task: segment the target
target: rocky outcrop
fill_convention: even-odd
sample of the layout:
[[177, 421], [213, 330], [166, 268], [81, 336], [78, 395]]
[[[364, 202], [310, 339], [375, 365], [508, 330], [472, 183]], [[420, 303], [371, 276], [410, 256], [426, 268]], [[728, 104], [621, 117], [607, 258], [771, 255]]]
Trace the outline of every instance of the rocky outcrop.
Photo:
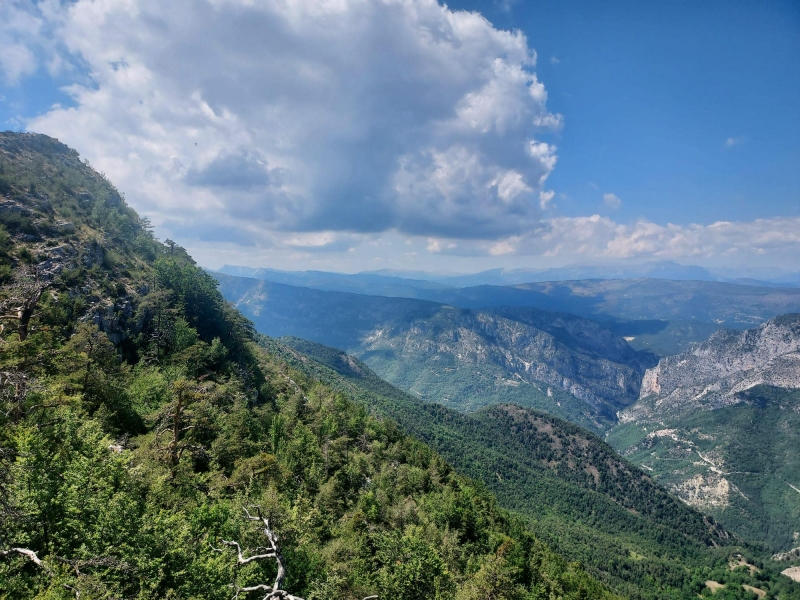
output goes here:
[[[425, 369], [440, 363], [443, 377], [458, 381], [468, 381], [467, 372], [496, 367], [505, 375], [504, 383], [510, 387], [522, 382], [542, 384], [565, 391], [596, 409], [604, 412], [628, 405], [638, 397], [639, 383], [645, 368], [639, 355], [596, 323], [568, 315], [523, 309], [512, 312], [472, 311], [444, 307], [432, 318], [395, 322], [376, 329], [365, 336], [357, 354], [365, 356], [390, 353], [405, 364], [416, 364]], [[605, 343], [606, 355], [599, 353]], [[624, 346], [624, 350], [614, 346], [618, 342]]]
[[43, 251], [46, 257], [44, 261], [40, 262], [37, 267], [40, 276], [47, 280], [51, 280], [56, 277], [66, 268], [73, 266], [76, 253], [75, 249], [69, 244], [61, 244], [55, 247], [45, 248]]
[[499, 402], [515, 402], [545, 410], [600, 431], [613, 423], [616, 412], [637, 400], [644, 370], [657, 362], [653, 355], [637, 352], [601, 323], [573, 315], [520, 306], [473, 310], [407, 298], [373, 296], [311, 289], [214, 273], [223, 295], [252, 320], [260, 332], [274, 337], [295, 336], [342, 349], [357, 356], [389, 382], [420, 398], [468, 411]]
[[98, 307], [90, 314], [90, 319], [99, 329], [105, 333], [114, 345], [118, 345], [130, 336], [138, 334], [142, 328], [142, 320], [133, 320], [135, 312], [133, 303], [130, 298], [122, 298], [112, 303]]
[[642, 381], [639, 404], [619, 414], [622, 422], [658, 419], [665, 415], [674, 415], [697, 408], [712, 409], [736, 403], [739, 393], [761, 384], [790, 388], [800, 388], [800, 314], [791, 314], [774, 318], [758, 327], [744, 331], [724, 330], [717, 332], [706, 342], [694, 345], [686, 352], [662, 359], [656, 367], [647, 370]]
[[93, 266], [102, 264], [105, 256], [105, 250], [96, 240], [90, 242], [86, 247], [82, 257], [82, 261], [85, 266], [89, 268]]
[[772, 555], [772, 560], [779, 561], [789, 561], [800, 560], [800, 547], [796, 547], [786, 552], [779, 553]]

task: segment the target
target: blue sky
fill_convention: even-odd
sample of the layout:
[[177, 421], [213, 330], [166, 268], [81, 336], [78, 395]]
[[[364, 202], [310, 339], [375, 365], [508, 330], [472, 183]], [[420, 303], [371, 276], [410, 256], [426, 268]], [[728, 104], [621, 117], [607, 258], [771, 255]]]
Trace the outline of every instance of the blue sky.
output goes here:
[[447, 9], [431, 0], [314, 2], [310, 0], [254, 7], [243, 1], [161, 3], [153, 0], [108, 3], [11, 0], [0, 11], [0, 125], [49, 133], [76, 148], [123, 190], [131, 203], [154, 221], [158, 234], [178, 240], [210, 267], [230, 263], [291, 268], [365, 269], [392, 268], [459, 270], [662, 259], [713, 266], [761, 265], [800, 270], [800, 26], [800, 6], [795, 2], [450, 2]]
[[577, 215], [600, 209], [601, 197], [589, 182], [624, 199], [618, 216], [687, 223], [695, 221], [740, 220], [800, 214], [800, 3], [792, 1], [604, 2], [565, 0], [561, 1], [515, 2], [505, 8], [498, 3], [454, 1], [450, 7], [481, 11], [499, 27], [523, 29], [539, 55], [538, 74], [548, 88], [550, 110], [564, 114], [566, 123], [559, 143], [559, 164], [550, 181], [552, 186], [570, 197], [560, 205], [564, 213]]

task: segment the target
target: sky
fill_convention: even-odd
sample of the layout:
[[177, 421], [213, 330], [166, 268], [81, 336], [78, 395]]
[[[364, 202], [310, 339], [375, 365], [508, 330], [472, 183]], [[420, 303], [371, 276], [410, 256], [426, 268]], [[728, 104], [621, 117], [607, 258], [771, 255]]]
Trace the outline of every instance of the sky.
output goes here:
[[153, 222], [158, 237], [177, 240], [204, 266], [231, 264], [288, 269], [362, 270], [391, 269], [452, 271], [669, 260], [706, 266], [800, 270], [800, 9], [796, 1], [739, 2], [735, 0], [696, 2], [462, 0], [443, 5], [433, 0], [173, 0], [7, 0], [0, 4], [0, 128], [46, 133], [71, 146], [115, 184], [134, 208]]

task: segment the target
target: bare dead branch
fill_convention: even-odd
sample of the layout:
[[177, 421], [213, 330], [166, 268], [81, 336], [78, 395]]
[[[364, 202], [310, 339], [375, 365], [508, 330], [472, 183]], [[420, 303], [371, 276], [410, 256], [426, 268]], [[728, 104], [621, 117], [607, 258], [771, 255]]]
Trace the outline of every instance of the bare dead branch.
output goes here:
[[35, 551], [25, 548], [16, 547], [0, 551], [0, 557], [5, 557], [15, 553], [23, 556], [45, 571], [47, 575], [52, 577], [54, 574], [52, 570], [40, 559]]
[[80, 569], [84, 568], [101, 567], [110, 567], [120, 571], [128, 572], [132, 569], [129, 564], [112, 557], [94, 557], [87, 559], [68, 559], [56, 556], [55, 560], [63, 564], [70, 566], [74, 571], [76, 575], [81, 576], [86, 575]]
[[227, 541], [223, 539], [222, 542], [225, 545], [236, 548], [238, 556], [237, 561], [239, 565], [249, 564], [251, 562], [268, 558], [275, 558], [276, 556], [274, 552], [270, 552], [265, 554], [254, 555], [249, 557], [244, 557], [240, 545], [234, 541]]
[[[237, 565], [243, 565], [260, 560], [271, 558], [275, 559], [278, 568], [275, 581], [272, 586], [265, 584], [244, 587], [240, 587], [235, 583], [231, 586], [235, 589], [234, 599], [238, 599], [240, 594], [245, 594], [256, 591], [266, 591], [267, 593], [262, 600], [304, 600], [301, 598], [293, 595], [281, 588], [286, 575], [286, 571], [284, 559], [280, 552], [278, 537], [272, 529], [267, 518], [263, 517], [259, 507], [255, 506], [257, 516], [252, 515], [247, 508], [243, 507], [247, 520], [259, 522], [264, 534], [268, 541], [269, 547], [266, 553], [245, 557], [238, 542], [222, 540], [222, 544], [237, 549]], [[211, 546], [216, 551], [224, 551]]]
[[14, 553], [24, 556], [38, 566], [46, 570], [47, 568], [39, 557], [35, 551], [25, 548], [21, 548], [17, 547], [15, 548], [11, 548], [7, 550], [0, 551], [0, 556], [4, 557]]
[[25, 401], [32, 388], [38, 387], [29, 377], [25, 372], [14, 368], [0, 372], [0, 402], [2, 402], [5, 416], [17, 420], [25, 416], [28, 411], [25, 408]]
[[240, 588], [235, 586], [235, 592], [234, 599], [238, 598], [240, 593], [244, 592], [246, 594], [253, 591], [265, 591], [272, 592], [272, 588], [265, 584], [259, 584], [259, 585]]
[[81, 594], [81, 592], [75, 587], [65, 583], [63, 584], [62, 584], [64, 588], [69, 590], [73, 592], [75, 594], [76, 600], [80, 600]]
[[0, 319], [12, 319], [18, 321], [18, 332], [20, 341], [24, 341], [28, 335], [30, 321], [34, 314], [42, 295], [52, 282], [44, 280], [36, 267], [26, 266], [21, 266], [16, 269], [12, 282], [4, 287], [9, 296], [0, 303], [0, 312], [5, 313], [0, 315]]
[[[89, 559], [79, 560], [73, 560], [55, 556], [53, 560], [69, 566], [74, 571], [75, 575], [79, 579], [85, 575], [80, 568], [93, 567], [111, 567], [123, 571], [130, 571], [130, 566], [126, 563], [110, 557], [94, 557]], [[0, 557], [8, 556], [14, 553], [19, 554], [23, 556], [44, 570], [49, 577], [53, 577], [56, 574], [40, 559], [35, 551], [25, 548], [10, 548], [9, 550], [0, 550]], [[74, 593], [76, 600], [80, 600], [81, 596], [81, 591], [76, 586], [61, 582], [62, 587]]]

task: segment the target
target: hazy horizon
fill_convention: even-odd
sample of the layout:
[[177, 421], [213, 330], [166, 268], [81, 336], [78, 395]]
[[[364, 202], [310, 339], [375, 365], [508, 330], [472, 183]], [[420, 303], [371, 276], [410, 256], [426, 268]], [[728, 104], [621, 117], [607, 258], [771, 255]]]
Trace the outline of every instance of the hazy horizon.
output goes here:
[[423, 280], [444, 282], [450, 279], [464, 279], [475, 278], [478, 284], [505, 281], [509, 283], [524, 283], [538, 281], [560, 281], [574, 279], [618, 279], [641, 278], [732, 282], [743, 282], [757, 284], [800, 286], [800, 270], [794, 271], [777, 268], [708, 268], [690, 264], [683, 264], [671, 261], [660, 261], [625, 264], [618, 263], [595, 264], [575, 263], [559, 267], [506, 269], [502, 267], [470, 271], [457, 271], [397, 269], [388, 268], [346, 271], [319, 269], [287, 269], [266, 265], [225, 264], [217, 267], [203, 266], [212, 271], [242, 276], [265, 271], [278, 274], [293, 274], [316, 273], [346, 276], [373, 275], [413, 280]]

